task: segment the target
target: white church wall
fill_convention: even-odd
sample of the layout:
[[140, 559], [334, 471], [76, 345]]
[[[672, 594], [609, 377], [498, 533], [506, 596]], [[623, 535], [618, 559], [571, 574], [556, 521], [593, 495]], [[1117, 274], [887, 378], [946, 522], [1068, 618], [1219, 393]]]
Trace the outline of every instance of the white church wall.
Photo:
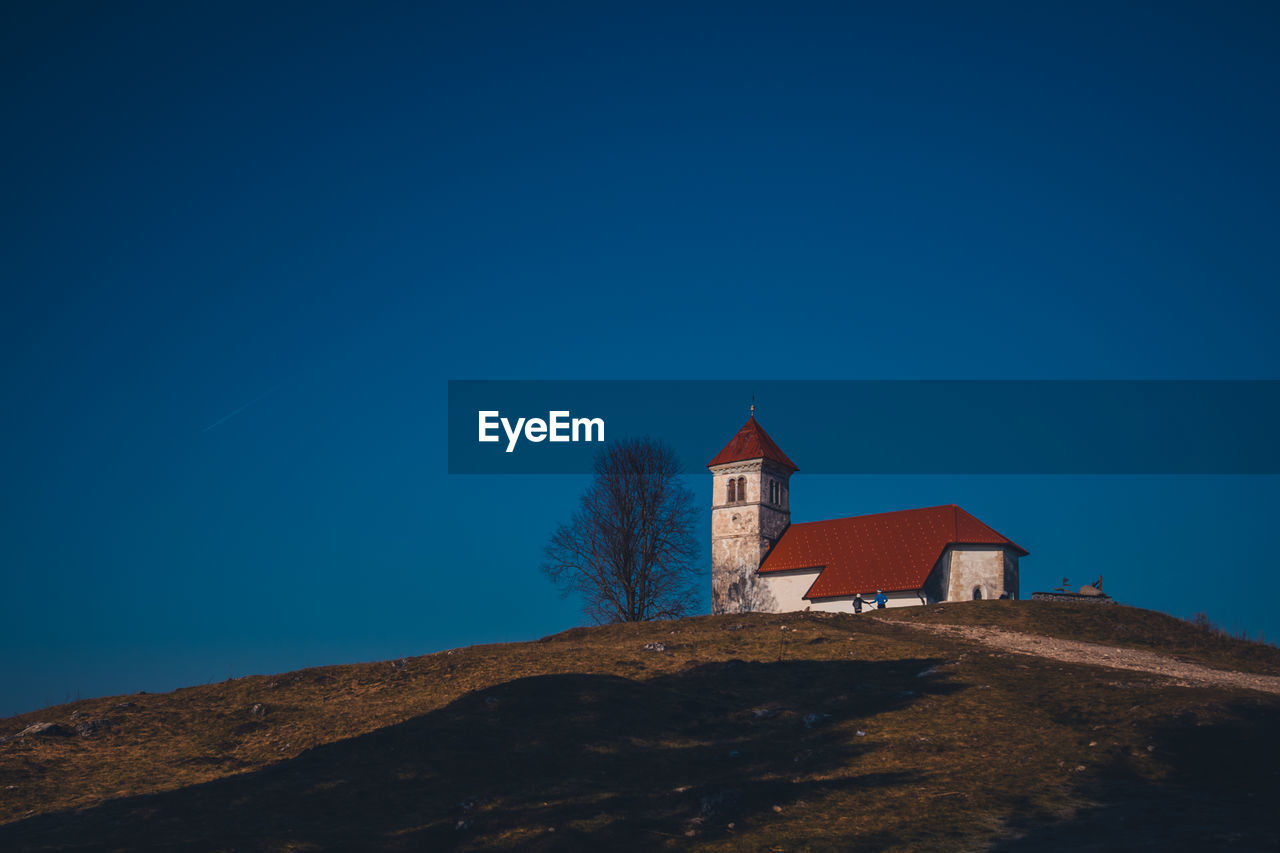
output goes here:
[[[819, 570], [807, 571], [770, 573], [759, 576], [765, 583], [774, 603], [769, 612], [790, 612], [807, 610], [829, 612], [853, 613], [853, 596], [840, 596], [810, 600], [803, 597], [819, 575]], [[925, 602], [918, 590], [885, 592], [887, 608], [921, 605]], [[874, 609], [875, 590], [863, 594], [864, 610]]]
[[771, 573], [760, 575], [775, 602], [770, 612], [787, 612], [803, 610], [811, 603], [802, 598], [819, 575], [820, 569], [791, 572]]
[[[841, 596], [813, 600], [805, 603], [814, 611], [849, 613], [853, 613], [853, 596]], [[891, 608], [922, 605], [925, 601], [917, 591], [901, 591], [885, 592], [886, 600], [886, 609]], [[876, 609], [874, 601], [875, 591], [863, 595], [863, 612]]]

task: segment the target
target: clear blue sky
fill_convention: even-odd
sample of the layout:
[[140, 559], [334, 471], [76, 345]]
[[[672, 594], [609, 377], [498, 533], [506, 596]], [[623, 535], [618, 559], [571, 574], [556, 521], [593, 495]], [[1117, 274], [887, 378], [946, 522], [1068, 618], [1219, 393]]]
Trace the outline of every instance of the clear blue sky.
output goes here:
[[[83, 696], [169, 688], [245, 674], [421, 653], [477, 642], [534, 638], [582, 621], [537, 570], [542, 544], [584, 486], [580, 477], [449, 477], [445, 472], [445, 382], [451, 378], [1280, 378], [1275, 322], [1280, 309], [1280, 12], [1274, 3], [501, 4], [8, 4], [0, 15], [1, 162], [0, 451], [0, 715]], [[1272, 538], [1279, 502], [1276, 477], [805, 477], [791, 488], [797, 521], [955, 501], [1029, 548], [1023, 590], [1104, 574], [1123, 600], [1280, 637]], [[726, 441], [746, 411], [724, 412]], [[805, 451], [774, 435], [803, 468]]]

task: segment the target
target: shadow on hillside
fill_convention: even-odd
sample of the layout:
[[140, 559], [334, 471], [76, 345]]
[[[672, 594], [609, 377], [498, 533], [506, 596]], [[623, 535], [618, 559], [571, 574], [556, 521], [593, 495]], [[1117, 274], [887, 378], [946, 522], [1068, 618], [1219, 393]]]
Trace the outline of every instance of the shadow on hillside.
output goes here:
[[1029, 853], [1033, 851], [1196, 851], [1219, 850], [1246, 851], [1280, 851], [1280, 828], [1273, 810], [1280, 797], [1280, 716], [1274, 704], [1239, 703], [1227, 710], [1232, 720], [1201, 723], [1192, 712], [1146, 732], [1147, 742], [1155, 748], [1150, 757], [1168, 769], [1168, 775], [1159, 782], [1151, 782], [1136, 771], [1133, 758], [1121, 759], [1090, 774], [1077, 790], [1081, 796], [1099, 805], [1082, 810], [1070, 821], [1047, 821], [1032, 815], [1018, 815], [1008, 827], [1025, 835], [992, 848], [1003, 853]]
[[821, 799], [832, 791], [909, 783], [911, 773], [858, 774], [859, 757], [876, 747], [853, 733], [860, 719], [904, 707], [924, 695], [954, 692], [962, 687], [919, 674], [939, 661], [915, 659], [891, 661], [785, 661], [773, 663], [721, 662], [641, 681], [602, 675], [553, 675], [520, 679], [465, 696], [444, 708], [364, 736], [323, 746], [262, 770], [166, 793], [111, 801], [78, 813], [51, 814], [0, 827], [0, 849], [161, 849], [179, 851], [310, 849], [478, 850], [497, 843], [519, 850], [650, 849], [670, 839], [717, 838], [773, 817], [773, 806]]

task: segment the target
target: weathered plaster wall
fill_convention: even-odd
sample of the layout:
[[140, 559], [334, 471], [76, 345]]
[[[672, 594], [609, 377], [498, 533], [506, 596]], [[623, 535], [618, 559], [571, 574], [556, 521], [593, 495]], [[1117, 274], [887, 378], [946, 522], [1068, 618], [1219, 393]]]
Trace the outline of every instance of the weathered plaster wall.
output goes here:
[[965, 601], [974, 599], [974, 588], [980, 589], [982, 599], [997, 599], [1006, 589], [1005, 548], [997, 546], [965, 545], [948, 547], [949, 561], [946, 568], [947, 582], [947, 601]]

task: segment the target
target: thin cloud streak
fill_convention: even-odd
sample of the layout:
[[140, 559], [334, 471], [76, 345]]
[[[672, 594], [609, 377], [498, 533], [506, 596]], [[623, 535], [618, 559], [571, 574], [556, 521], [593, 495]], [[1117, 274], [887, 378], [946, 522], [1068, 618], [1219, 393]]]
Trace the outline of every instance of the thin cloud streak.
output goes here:
[[201, 432], [207, 432], [211, 430], [244, 411], [246, 409], [268, 396], [278, 389], [282, 385], [278, 384], [228, 414], [202, 429]]

